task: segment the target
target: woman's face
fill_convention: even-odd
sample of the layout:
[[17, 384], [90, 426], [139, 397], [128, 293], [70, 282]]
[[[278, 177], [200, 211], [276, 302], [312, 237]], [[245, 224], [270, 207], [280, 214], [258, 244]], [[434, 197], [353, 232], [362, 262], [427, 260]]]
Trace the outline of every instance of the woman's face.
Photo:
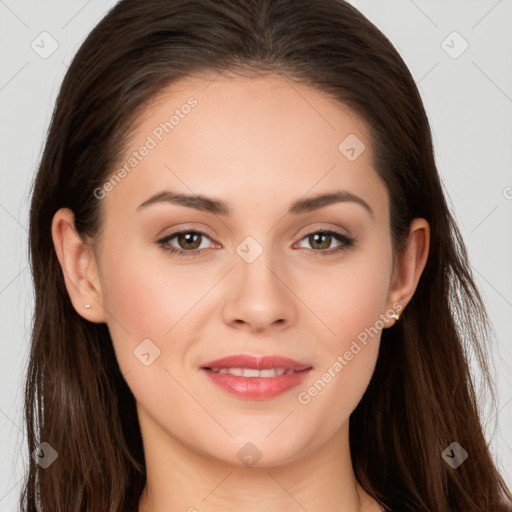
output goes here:
[[[109, 184], [95, 191], [104, 213], [103, 229], [96, 254], [102, 306], [92, 305], [103, 312], [123, 374], [136, 399], [144, 440], [155, 439], [233, 464], [274, 465], [294, 461], [347, 434], [349, 416], [366, 390], [375, 366], [382, 329], [394, 324], [389, 314], [401, 311], [399, 291], [394, 288], [387, 191], [374, 169], [367, 126], [354, 114], [318, 91], [271, 74], [263, 78], [226, 77], [188, 78], [167, 89], [145, 112]], [[218, 373], [206, 368], [213, 360], [241, 355], [248, 359], [216, 363]], [[259, 358], [265, 356], [262, 375], [256, 373]], [[283, 357], [296, 361], [290, 365], [268, 357]], [[285, 368], [292, 373], [277, 377]]]

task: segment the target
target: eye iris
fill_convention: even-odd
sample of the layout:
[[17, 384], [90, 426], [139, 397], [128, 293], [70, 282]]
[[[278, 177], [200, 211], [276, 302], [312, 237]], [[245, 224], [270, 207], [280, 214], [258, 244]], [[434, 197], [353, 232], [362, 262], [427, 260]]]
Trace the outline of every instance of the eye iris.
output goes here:
[[200, 245], [200, 240], [202, 235], [195, 233], [190, 233], [182, 233], [178, 235], [178, 241], [179, 245], [185, 249], [197, 249]]
[[[314, 234], [309, 236], [309, 241], [311, 245], [314, 249], [325, 249], [329, 248], [331, 240], [331, 235], [330, 235], [326, 233], [316, 233]], [[323, 242], [319, 242], [318, 240], [320, 239], [323, 238]], [[321, 246], [319, 247], [315, 247], [315, 244]]]

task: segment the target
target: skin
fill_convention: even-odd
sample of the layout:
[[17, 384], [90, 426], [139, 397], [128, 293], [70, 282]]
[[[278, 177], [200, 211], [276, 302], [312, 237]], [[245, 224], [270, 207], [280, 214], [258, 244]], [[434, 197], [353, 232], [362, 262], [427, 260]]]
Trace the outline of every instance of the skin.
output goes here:
[[[349, 451], [349, 417], [366, 390], [378, 356], [381, 330], [305, 405], [298, 400], [298, 393], [311, 387], [361, 333], [385, 315], [385, 329], [394, 325], [386, 311], [405, 309], [415, 290], [428, 255], [429, 225], [423, 218], [412, 221], [406, 253], [394, 260], [389, 227], [389, 200], [386, 187], [374, 169], [367, 125], [352, 111], [318, 91], [276, 75], [254, 78], [224, 75], [188, 78], [169, 87], [150, 104], [137, 124], [120, 166], [172, 112], [193, 96], [199, 103], [101, 201], [104, 218], [98, 244], [94, 250], [73, 231], [73, 212], [63, 208], [55, 214], [51, 233], [75, 311], [91, 322], [107, 323], [121, 370], [136, 399], [149, 478], [138, 511], [257, 511], [263, 502], [267, 512], [315, 510], [376, 511], [381, 509], [355, 482]], [[303, 384], [270, 400], [242, 400], [211, 383], [198, 368], [206, 361], [237, 353], [284, 355], [310, 364], [313, 369]], [[164, 202], [138, 209], [151, 195], [164, 190], [203, 195], [227, 202], [233, 211], [228, 217]], [[355, 202], [338, 202], [309, 213], [285, 214], [293, 200], [345, 189], [367, 201], [374, 215]], [[182, 259], [164, 250], [156, 241], [180, 228], [205, 231], [208, 235], [199, 240], [202, 255]], [[334, 237], [319, 246], [308, 234], [336, 230], [357, 240], [355, 244], [338, 253], [331, 252], [341, 244]], [[352, 162], [337, 147], [350, 134], [355, 134], [367, 148]], [[133, 355], [138, 345], [149, 337], [161, 353], [148, 367]], [[250, 264], [235, 251], [248, 235], [254, 238], [264, 251]], [[250, 441], [262, 454], [255, 465], [248, 468], [236, 454]], [[190, 251], [190, 241], [175, 238], [168, 245]]]

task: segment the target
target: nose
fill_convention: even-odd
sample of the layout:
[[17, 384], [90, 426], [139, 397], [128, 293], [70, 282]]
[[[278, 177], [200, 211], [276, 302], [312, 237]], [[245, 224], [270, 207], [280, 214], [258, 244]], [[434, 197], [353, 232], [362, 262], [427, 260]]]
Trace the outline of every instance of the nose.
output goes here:
[[284, 330], [295, 323], [297, 314], [297, 297], [293, 289], [294, 285], [291, 272], [285, 270], [284, 264], [278, 265], [275, 258], [270, 258], [270, 251], [265, 251], [254, 261], [249, 263], [236, 255], [237, 260], [234, 268], [226, 282], [225, 299], [222, 312], [224, 322], [233, 327], [258, 332], [264, 331], [270, 328]]

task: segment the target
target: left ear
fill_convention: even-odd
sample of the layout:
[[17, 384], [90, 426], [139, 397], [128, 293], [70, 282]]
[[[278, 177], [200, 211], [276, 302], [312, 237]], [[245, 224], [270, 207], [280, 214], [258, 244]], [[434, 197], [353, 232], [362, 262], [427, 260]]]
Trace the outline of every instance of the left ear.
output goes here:
[[402, 311], [413, 296], [426, 263], [428, 255], [430, 242], [430, 227], [427, 221], [422, 218], [415, 218], [411, 222], [407, 245], [403, 252], [400, 254], [396, 263], [389, 289], [388, 300], [389, 307], [398, 303], [401, 307], [400, 312]]

